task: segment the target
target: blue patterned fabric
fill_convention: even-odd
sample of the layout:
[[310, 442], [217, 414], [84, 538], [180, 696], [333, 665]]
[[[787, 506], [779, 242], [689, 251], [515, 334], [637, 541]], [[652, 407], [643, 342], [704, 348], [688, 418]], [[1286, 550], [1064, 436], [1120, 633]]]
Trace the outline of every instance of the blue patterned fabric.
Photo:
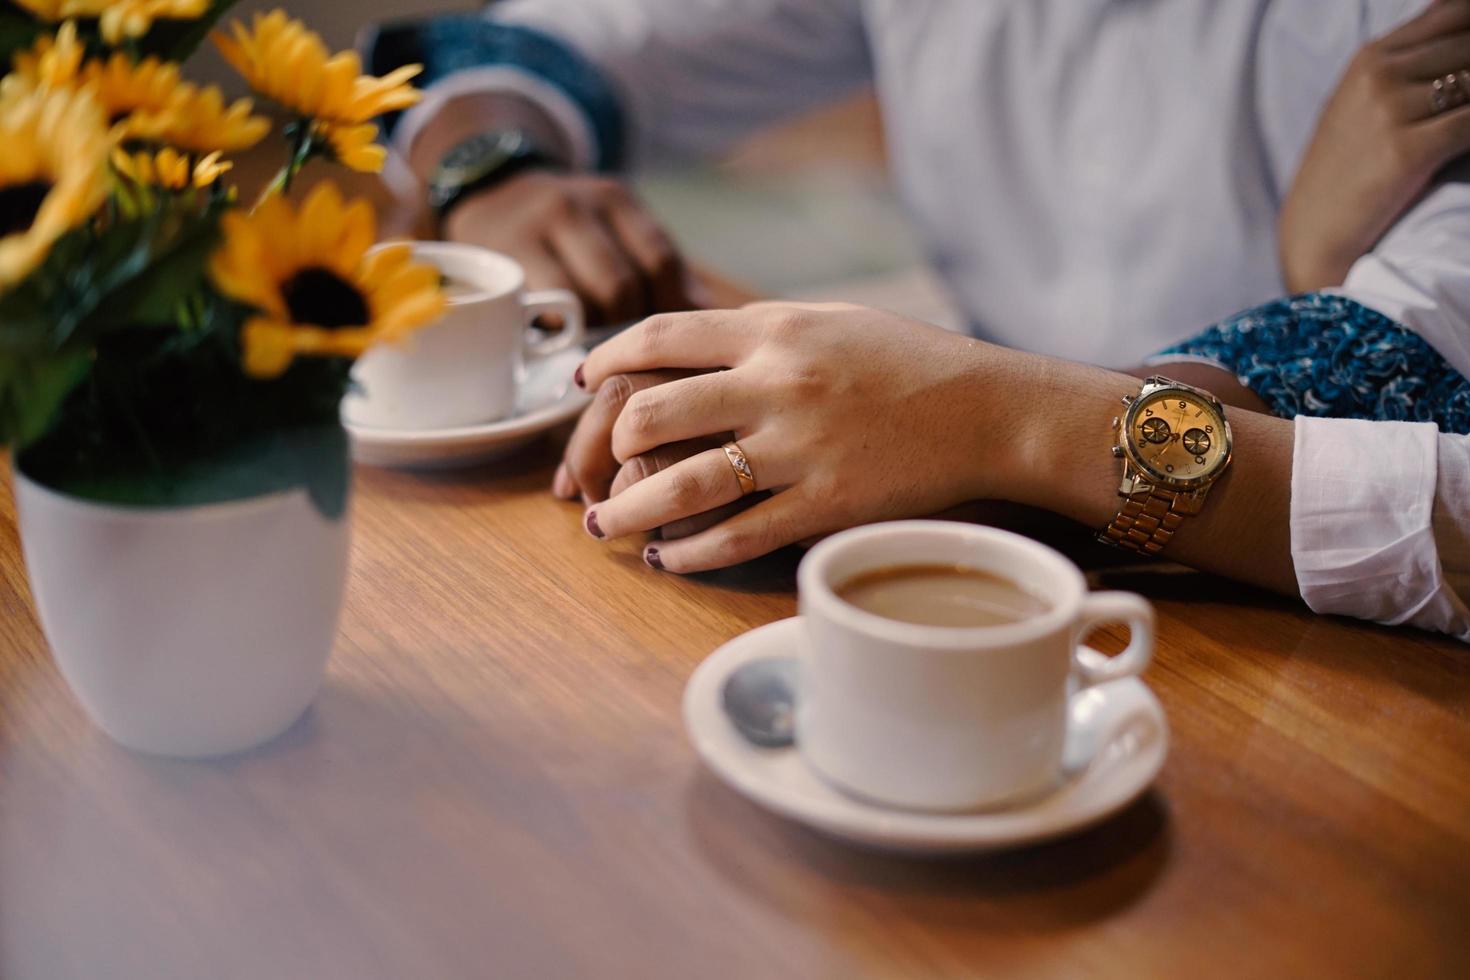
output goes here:
[[1434, 422], [1443, 432], [1470, 433], [1470, 383], [1417, 335], [1375, 311], [1342, 296], [1311, 293], [1265, 304], [1234, 316], [1161, 353], [1160, 357], [1183, 355], [1211, 360], [1228, 370], [1266, 402], [1275, 415], [1290, 418], [1300, 415], [1365, 419]]
[[[363, 44], [363, 60], [373, 74], [381, 75], [405, 64], [421, 63], [425, 70], [416, 83], [424, 88], [456, 72], [471, 68], [493, 66], [515, 66], [557, 87], [582, 110], [590, 124], [597, 149], [599, 170], [614, 170], [624, 162], [625, 116], [617, 93], [600, 70], [579, 53], [552, 36], [521, 26], [496, 24], [477, 14], [444, 14], [425, 19], [390, 22], [371, 29]], [[398, 119], [396, 114], [385, 118], [384, 129], [389, 133]]]

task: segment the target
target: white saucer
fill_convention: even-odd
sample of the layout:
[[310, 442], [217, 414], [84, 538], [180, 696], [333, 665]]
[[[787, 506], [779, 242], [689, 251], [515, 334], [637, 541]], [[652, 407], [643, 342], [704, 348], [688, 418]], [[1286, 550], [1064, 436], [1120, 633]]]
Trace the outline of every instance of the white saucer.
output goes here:
[[441, 429], [419, 430], [366, 427], [354, 424], [344, 413], [343, 423], [351, 438], [353, 459], [364, 464], [415, 469], [445, 469], [476, 465], [506, 456], [526, 445], [546, 431], [577, 416], [591, 399], [571, 382], [574, 370], [588, 354], [586, 348], [576, 347], [528, 364], [516, 411], [510, 417], [491, 423]]
[[[1131, 678], [1102, 685], [1074, 696], [1063, 766], [1073, 774], [1058, 790], [1029, 804], [984, 812], [948, 814], [891, 809], [845, 795], [814, 774], [794, 748], [767, 749], [754, 746], [739, 734], [722, 708], [721, 693], [726, 678], [745, 662], [766, 657], [794, 655], [799, 639], [799, 616], [754, 629], [719, 648], [699, 665], [684, 690], [683, 709], [687, 732], [701, 758], [723, 781], [755, 803], [827, 835], [872, 848], [909, 853], [971, 853], [1017, 847], [1074, 832], [1118, 812], [1145, 791], [1159, 773], [1167, 752], [1168, 730], [1161, 704], [1140, 680]], [[1104, 655], [1086, 649], [1083, 656], [1100, 658]]]

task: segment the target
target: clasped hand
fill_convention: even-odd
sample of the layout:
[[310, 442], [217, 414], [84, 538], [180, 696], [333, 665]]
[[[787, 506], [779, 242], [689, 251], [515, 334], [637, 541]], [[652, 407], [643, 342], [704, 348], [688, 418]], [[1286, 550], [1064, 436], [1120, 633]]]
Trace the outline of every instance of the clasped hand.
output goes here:
[[[644, 552], [651, 564], [673, 572], [698, 572], [746, 561], [776, 549], [863, 522], [931, 514], [979, 497], [1004, 496], [1014, 448], [1026, 414], [1046, 409], [1015, 398], [1017, 372], [1037, 368], [1022, 355], [887, 312], [847, 305], [757, 304], [741, 310], [655, 315], [594, 350], [580, 370], [579, 379], [597, 397], [574, 433], [553, 488], [560, 496], [587, 500], [586, 528], [597, 537], [614, 539], [664, 528], [664, 539]], [[759, 494], [742, 501], [742, 488], [721, 445], [736, 439], [750, 461]]]

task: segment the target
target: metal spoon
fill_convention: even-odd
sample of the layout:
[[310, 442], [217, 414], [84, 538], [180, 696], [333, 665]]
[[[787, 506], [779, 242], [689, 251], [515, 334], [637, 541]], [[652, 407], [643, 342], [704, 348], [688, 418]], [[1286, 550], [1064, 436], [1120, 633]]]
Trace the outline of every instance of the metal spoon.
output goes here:
[[797, 665], [793, 657], [773, 657], [751, 661], [740, 667], [727, 678], [722, 689], [722, 705], [735, 726], [747, 740], [761, 747], [774, 748], [786, 747], [794, 744], [794, 720], [796, 703]]

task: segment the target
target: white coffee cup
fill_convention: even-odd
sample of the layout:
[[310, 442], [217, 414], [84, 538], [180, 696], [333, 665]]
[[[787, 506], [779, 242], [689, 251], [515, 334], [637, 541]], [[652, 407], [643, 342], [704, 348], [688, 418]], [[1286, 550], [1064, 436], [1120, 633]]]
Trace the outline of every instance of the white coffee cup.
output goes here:
[[[800, 654], [800, 694], [796, 717], [798, 750], [813, 769], [844, 791], [885, 805], [924, 810], [970, 810], [1022, 800], [1054, 788], [1060, 777], [1071, 691], [1141, 673], [1152, 659], [1155, 614], [1145, 598], [1126, 592], [1088, 593], [1081, 571], [1063, 555], [1026, 537], [993, 528], [942, 521], [903, 521], [859, 527], [826, 539], [811, 550], [798, 568], [799, 599], [807, 636]], [[844, 601], [835, 591], [859, 574], [885, 568], [933, 564], [956, 565], [993, 573], [1048, 603], [1042, 613], [1013, 623], [980, 627], [917, 625], [877, 615]], [[1088, 667], [1076, 657], [1080, 641], [1096, 624], [1125, 622], [1132, 632], [1128, 648], [1101, 667]]]
[[[582, 307], [573, 293], [560, 289], [525, 292], [523, 268], [510, 257], [468, 244], [441, 242], [416, 242], [411, 245], [415, 260], [434, 265], [463, 291], [451, 295], [445, 314], [437, 321], [415, 332], [400, 344], [386, 344], [368, 351], [354, 367], [353, 378], [358, 388], [343, 401], [346, 421], [361, 427], [420, 430], [448, 428], [494, 422], [513, 413], [527, 360], [539, 359], [580, 344], [586, 338]], [[561, 332], [539, 341], [529, 328], [536, 315], [558, 313], [565, 319]]]

